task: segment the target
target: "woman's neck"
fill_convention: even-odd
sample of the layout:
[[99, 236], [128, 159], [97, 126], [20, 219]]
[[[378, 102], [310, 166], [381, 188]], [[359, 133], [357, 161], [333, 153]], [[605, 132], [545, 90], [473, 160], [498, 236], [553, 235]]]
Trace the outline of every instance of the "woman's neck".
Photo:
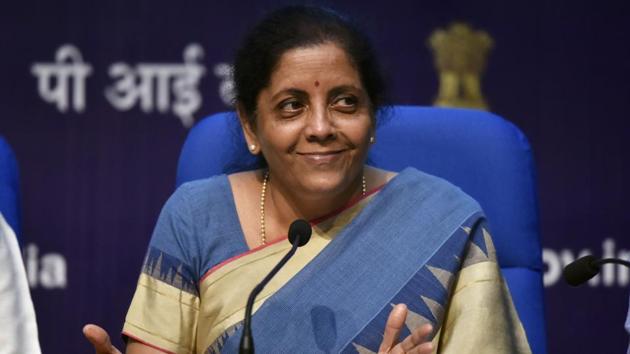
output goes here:
[[[362, 191], [362, 183], [363, 175], [359, 174], [345, 189], [337, 193], [301, 193], [286, 187], [278, 183], [274, 184], [273, 176], [270, 176], [269, 181], [267, 186], [265, 212], [267, 216], [266, 224], [271, 231], [287, 230], [288, 226], [296, 219], [312, 220], [328, 214], [345, 206], [355, 197], [360, 196]], [[273, 240], [275, 232], [270, 235]]]

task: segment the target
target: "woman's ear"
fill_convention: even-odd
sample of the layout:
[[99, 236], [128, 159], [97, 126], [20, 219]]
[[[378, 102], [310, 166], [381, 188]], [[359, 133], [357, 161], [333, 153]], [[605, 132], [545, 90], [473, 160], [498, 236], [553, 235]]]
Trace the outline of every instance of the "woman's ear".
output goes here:
[[376, 141], [376, 123], [374, 118], [371, 118], [371, 126], [369, 130], [369, 140], [368, 140], [370, 145], [374, 144]]
[[251, 154], [257, 155], [260, 151], [260, 146], [257, 137], [255, 133], [255, 129], [250, 122], [250, 120], [244, 108], [241, 103], [237, 103], [236, 106], [237, 114], [248, 146], [247, 147]]

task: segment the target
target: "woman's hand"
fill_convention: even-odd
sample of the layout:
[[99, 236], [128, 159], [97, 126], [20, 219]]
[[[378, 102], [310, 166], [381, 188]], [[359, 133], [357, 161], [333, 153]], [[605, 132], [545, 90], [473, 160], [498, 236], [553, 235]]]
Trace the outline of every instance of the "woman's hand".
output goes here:
[[96, 354], [121, 354], [121, 352], [112, 345], [108, 333], [102, 328], [93, 324], [89, 324], [83, 327], [83, 334], [94, 347]]
[[406, 338], [402, 341], [399, 340], [400, 332], [405, 323], [408, 311], [406, 305], [402, 304], [397, 304], [391, 311], [386, 324], [383, 340], [379, 349], [379, 354], [399, 354], [403, 353], [424, 354], [430, 354], [433, 350], [433, 346], [431, 342], [427, 340], [427, 336], [434, 330], [430, 324], [426, 324], [415, 330]]

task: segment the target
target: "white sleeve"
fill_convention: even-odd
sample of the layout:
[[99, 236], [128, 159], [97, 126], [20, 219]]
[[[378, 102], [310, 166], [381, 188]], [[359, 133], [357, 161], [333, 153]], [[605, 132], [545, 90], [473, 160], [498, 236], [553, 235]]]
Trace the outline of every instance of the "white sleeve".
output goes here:
[[[625, 324], [625, 328], [629, 335], [630, 333], [630, 307], [629, 309]], [[627, 350], [627, 354], [630, 354], [630, 343]]]
[[39, 345], [35, 315], [20, 251], [15, 234], [0, 213], [0, 354], [40, 354], [41, 350]]

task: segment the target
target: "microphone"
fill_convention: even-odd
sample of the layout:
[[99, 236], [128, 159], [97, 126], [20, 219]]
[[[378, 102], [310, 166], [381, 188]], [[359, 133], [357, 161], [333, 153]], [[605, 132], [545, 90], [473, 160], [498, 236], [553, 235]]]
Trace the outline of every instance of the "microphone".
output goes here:
[[568, 284], [572, 286], [578, 286], [592, 278], [599, 273], [603, 264], [611, 263], [623, 265], [630, 268], [630, 262], [620, 259], [613, 258], [601, 259], [596, 259], [593, 255], [588, 255], [582, 257], [567, 265], [563, 271], [563, 277]]
[[289, 228], [288, 238], [292, 246], [290, 250], [258, 285], [256, 285], [250, 294], [247, 302], [244, 320], [243, 332], [240, 343], [239, 354], [254, 354], [254, 349], [253, 339], [251, 331], [251, 321], [253, 305], [255, 298], [264, 288], [267, 284], [289, 260], [295, 253], [298, 247], [304, 246], [310, 239], [312, 229], [309, 223], [301, 218], [292, 222]]

